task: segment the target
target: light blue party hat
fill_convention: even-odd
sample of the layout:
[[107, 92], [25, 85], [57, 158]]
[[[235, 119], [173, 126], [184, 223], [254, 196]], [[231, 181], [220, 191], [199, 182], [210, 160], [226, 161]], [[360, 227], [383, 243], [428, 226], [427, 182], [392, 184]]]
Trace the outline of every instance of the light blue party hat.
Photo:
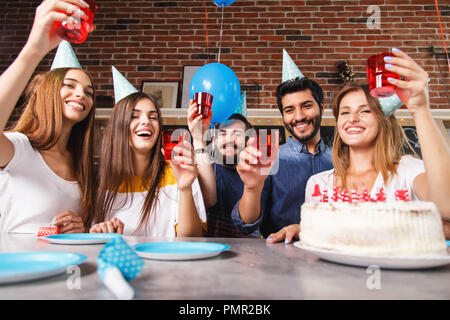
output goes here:
[[292, 80], [298, 77], [303, 78], [304, 76], [300, 70], [292, 59], [289, 55], [285, 49], [283, 49], [283, 60], [282, 79], [282, 83], [289, 80]]
[[59, 45], [55, 56], [50, 70], [61, 68], [73, 68], [82, 69], [80, 64], [70, 43], [65, 40], [62, 40]]
[[246, 96], [246, 92], [244, 91], [240, 97], [239, 103], [233, 113], [234, 114], [240, 114], [247, 118], [247, 113]]
[[392, 96], [384, 98], [379, 98], [380, 103], [384, 114], [388, 116], [392, 115], [397, 109], [403, 105], [402, 101], [400, 99], [397, 94], [392, 95]]
[[139, 92], [114, 66], [113, 66], [112, 67], [113, 79], [114, 85], [115, 103], [117, 104], [120, 100], [136, 92]]

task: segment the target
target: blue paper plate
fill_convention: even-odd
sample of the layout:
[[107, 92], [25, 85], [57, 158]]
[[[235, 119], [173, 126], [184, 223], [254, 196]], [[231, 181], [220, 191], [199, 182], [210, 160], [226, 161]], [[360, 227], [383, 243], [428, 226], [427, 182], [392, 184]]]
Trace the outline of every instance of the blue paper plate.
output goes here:
[[78, 254], [61, 252], [20, 252], [16, 253], [0, 253], [0, 284], [26, 281], [43, 278], [66, 272], [68, 267], [79, 265], [87, 260], [87, 256]]
[[134, 248], [139, 255], [144, 258], [160, 260], [190, 260], [207, 258], [219, 255], [222, 252], [231, 249], [229, 245], [219, 243], [199, 242], [151, 242], [134, 245]]
[[114, 238], [121, 237], [121, 234], [111, 233], [75, 233], [73, 234], [60, 234], [45, 236], [40, 238], [48, 241], [55, 244], [100, 244], [105, 243], [109, 241]]
[[450, 246], [450, 240], [448, 241], [446, 241], [447, 246]]

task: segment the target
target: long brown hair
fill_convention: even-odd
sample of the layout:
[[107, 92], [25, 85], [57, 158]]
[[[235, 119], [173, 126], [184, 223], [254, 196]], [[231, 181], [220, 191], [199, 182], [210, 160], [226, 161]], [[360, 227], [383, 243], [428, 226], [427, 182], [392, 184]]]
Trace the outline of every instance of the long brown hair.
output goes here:
[[[36, 75], [30, 83], [25, 93], [26, 98], [26, 102], [24, 110], [18, 121], [14, 126], [11, 131], [15, 131], [20, 132], [27, 136], [32, 146], [38, 150], [47, 150], [55, 146], [61, 136], [63, 119], [62, 113], [63, 103], [60, 92], [66, 74], [72, 68], [60, 68], [41, 74]], [[73, 126], [68, 142], [67, 149], [71, 152], [73, 172], [80, 189], [82, 197], [81, 202], [82, 212], [80, 213], [85, 223], [88, 220], [94, 204], [93, 145], [95, 108], [95, 99], [93, 106], [86, 118]], [[92, 78], [86, 73], [89, 77], [92, 84]], [[95, 98], [95, 90], [93, 95]]]
[[[355, 83], [351, 83], [344, 86], [335, 96], [332, 103], [332, 110], [337, 123], [339, 115], [339, 111], [341, 100], [349, 93], [357, 91], [363, 91], [367, 99], [368, 104], [375, 116], [379, 125], [379, 130], [376, 138], [374, 144], [375, 151], [373, 160], [372, 160], [374, 168], [377, 172], [381, 172], [384, 182], [387, 183], [390, 177], [397, 173], [397, 166], [402, 156], [406, 154], [406, 150], [408, 147], [413, 150], [409, 143], [403, 130], [397, 119], [392, 115], [388, 117], [384, 115], [379, 100], [371, 96], [369, 92], [368, 86]], [[350, 158], [349, 147], [342, 140], [336, 127], [334, 134], [334, 139], [332, 151], [332, 159], [338, 184], [339, 188], [347, 188], [346, 184], [347, 180], [347, 170], [350, 165]]]
[[[161, 152], [162, 144], [162, 121], [160, 109], [155, 98], [144, 93], [137, 92], [132, 94], [121, 100], [115, 105], [105, 131], [102, 143], [102, 150], [100, 159], [99, 182], [94, 220], [96, 224], [110, 219], [112, 213], [114, 201], [121, 186], [128, 190], [136, 190], [136, 187], [144, 187], [148, 192], [141, 213], [138, 230], [144, 228], [148, 223], [151, 211], [155, 205], [158, 198], [158, 194], [166, 165], [164, 158]], [[135, 186], [133, 178], [136, 176], [133, 164], [133, 154], [130, 143], [129, 129], [133, 110], [137, 103], [143, 99], [149, 99], [155, 105], [158, 116], [159, 130], [156, 144], [150, 152], [149, 159], [149, 163], [145, 170], [142, 180], [142, 186]], [[133, 193], [128, 192], [127, 195], [133, 197]]]

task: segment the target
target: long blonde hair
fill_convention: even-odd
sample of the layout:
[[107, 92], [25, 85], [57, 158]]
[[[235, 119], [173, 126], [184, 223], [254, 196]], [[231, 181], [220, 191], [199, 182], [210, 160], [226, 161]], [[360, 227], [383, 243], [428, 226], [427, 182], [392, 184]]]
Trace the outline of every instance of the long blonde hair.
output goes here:
[[[394, 115], [388, 117], [384, 115], [379, 100], [371, 96], [367, 86], [355, 83], [351, 83], [344, 86], [335, 96], [332, 103], [332, 109], [336, 122], [338, 121], [340, 104], [344, 96], [352, 92], [359, 91], [364, 92], [369, 106], [375, 115], [379, 126], [379, 130], [374, 143], [375, 152], [372, 161], [374, 168], [377, 172], [381, 172], [384, 182], [387, 183], [391, 177], [397, 173], [397, 166], [402, 156], [406, 154], [406, 150], [409, 146], [410, 150], [414, 150], [410, 145], [402, 128], [398, 121]], [[350, 165], [350, 158], [349, 147], [342, 140], [336, 127], [334, 134], [334, 139], [332, 151], [332, 160], [335, 171], [337, 186], [342, 189], [347, 189], [347, 170]]]
[[[27, 136], [32, 146], [38, 150], [47, 150], [55, 146], [61, 136], [63, 119], [62, 111], [63, 107], [63, 103], [60, 92], [65, 76], [71, 68], [59, 68], [36, 76], [30, 83], [25, 93], [26, 98], [26, 102], [24, 110], [20, 118], [10, 131], [20, 132]], [[67, 149], [71, 152], [74, 174], [75, 178], [78, 183], [82, 196], [81, 203], [82, 211], [80, 214], [85, 224], [92, 212], [94, 202], [94, 198], [93, 145], [95, 106], [95, 100], [94, 104], [86, 118], [73, 126], [68, 142]], [[91, 77], [86, 73], [89, 77], [92, 81]], [[93, 95], [95, 98], [95, 90]]]
[[[120, 187], [124, 186], [126, 190], [134, 190], [138, 186], [134, 186], [134, 176], [133, 155], [129, 140], [129, 129], [133, 110], [137, 103], [143, 99], [149, 99], [155, 105], [158, 116], [159, 130], [156, 144], [151, 151], [149, 156], [150, 160], [142, 178], [142, 185], [148, 192], [141, 213], [139, 225], [137, 231], [145, 228], [148, 223], [151, 212], [157, 201], [161, 182], [164, 176], [164, 172], [167, 165], [161, 152], [162, 144], [162, 121], [160, 109], [155, 98], [144, 93], [136, 92], [120, 100], [114, 107], [104, 134], [100, 161], [99, 182], [94, 220], [95, 223], [103, 222], [111, 218], [114, 201], [118, 193]], [[133, 197], [132, 192], [126, 195]]]

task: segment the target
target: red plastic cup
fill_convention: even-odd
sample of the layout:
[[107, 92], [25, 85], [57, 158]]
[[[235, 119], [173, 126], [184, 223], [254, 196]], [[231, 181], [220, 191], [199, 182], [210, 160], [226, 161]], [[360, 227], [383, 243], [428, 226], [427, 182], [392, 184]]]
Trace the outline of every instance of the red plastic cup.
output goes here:
[[396, 79], [400, 79], [400, 76], [397, 74], [385, 69], [385, 65], [384, 56], [393, 56], [393, 54], [388, 52], [383, 52], [372, 56], [368, 58], [367, 63], [367, 81], [368, 79], [370, 93], [373, 97], [380, 98], [392, 96], [395, 92], [395, 86], [388, 81], [388, 77]]
[[85, 16], [80, 17], [72, 12], [70, 15], [73, 21], [68, 20], [64, 21], [58, 21], [54, 23], [53, 27], [61, 38], [70, 42], [78, 44], [83, 43], [86, 39], [93, 23], [95, 13], [97, 6], [94, 0], [84, 0], [91, 6], [87, 8], [79, 8], [84, 12]]
[[257, 134], [257, 146], [258, 150], [262, 152], [262, 156], [258, 157], [258, 161], [267, 161], [267, 159], [271, 157], [271, 151], [272, 147], [271, 142], [271, 135], [270, 131], [263, 129], [264, 130], [259, 130]]
[[257, 159], [261, 164], [266, 164], [272, 156], [272, 152], [278, 147], [279, 143], [279, 134], [278, 130], [259, 129], [256, 136], [257, 142], [257, 146], [258, 150], [262, 152], [262, 156]]
[[164, 159], [168, 161], [172, 159], [172, 155], [173, 149], [176, 145], [183, 141], [183, 135], [179, 134], [181, 135], [174, 134], [175, 129], [164, 129], [163, 132], [163, 139]]
[[196, 92], [193, 97], [193, 101], [197, 103], [198, 107], [198, 111], [195, 115], [195, 119], [196, 118], [200, 115], [202, 116], [202, 119], [207, 119], [211, 110], [213, 101], [213, 96], [210, 94], [206, 92]]

